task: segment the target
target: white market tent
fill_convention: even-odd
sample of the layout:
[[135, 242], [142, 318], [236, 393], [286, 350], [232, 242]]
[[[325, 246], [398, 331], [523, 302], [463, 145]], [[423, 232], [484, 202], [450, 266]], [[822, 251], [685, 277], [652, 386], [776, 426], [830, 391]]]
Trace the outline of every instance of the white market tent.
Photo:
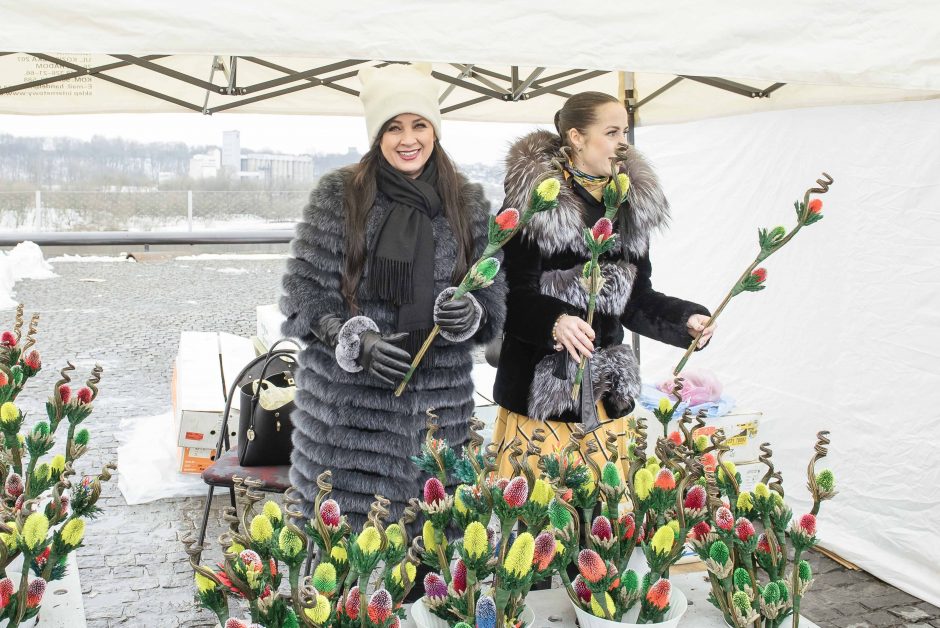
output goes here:
[[[446, 119], [549, 123], [567, 94], [592, 89], [621, 94], [640, 129], [638, 143], [656, 163], [674, 207], [674, 227], [653, 246], [657, 288], [714, 305], [754, 254], [756, 227], [788, 222], [791, 203], [826, 169], [837, 181], [825, 198], [827, 217], [769, 262], [771, 290], [732, 303], [710, 350], [693, 359], [718, 371], [741, 403], [765, 413], [761, 436], [771, 441], [797, 514], [807, 507], [802, 479], [817, 429], [832, 429], [831, 462], [841, 494], [823, 507], [819, 531], [825, 545], [884, 580], [940, 606], [940, 548], [935, 528], [940, 519], [940, 474], [935, 463], [940, 424], [930, 393], [940, 388], [936, 366], [940, 353], [940, 282], [936, 273], [940, 250], [940, 100], [940, 8], [928, 0], [904, 3], [795, 0], [784, 4], [671, 2], [397, 2], [393, 4], [350, 0], [340, 7], [290, 0], [257, 4], [205, 2], [120, 3], [88, 0], [79, 4], [39, 0], [0, 7], [0, 113], [32, 114], [184, 111], [360, 115], [355, 74], [364, 65], [409, 61], [433, 62]], [[644, 344], [644, 376], [668, 373], [678, 357], [676, 350]]]
[[43, 0], [0, 7], [0, 96], [0, 113], [34, 114], [179, 111], [359, 115], [356, 73], [363, 65], [399, 61], [430, 61], [443, 85], [444, 115], [453, 119], [495, 121], [549, 121], [567, 93], [592, 89], [614, 92], [622, 79], [641, 124], [647, 125], [796, 107], [925, 99], [940, 96], [935, 5], [925, 0], [909, 3], [901, 10], [885, 1], [867, 4], [794, 2], [770, 9], [744, 2], [725, 3], [720, 12], [695, 2], [657, 3], [594, 2], [578, 5], [580, 15], [572, 16], [573, 4], [557, 2], [427, 2], [408, 0], [390, 5], [358, 0], [336, 5], [286, 0], [265, 4], [180, 1], [115, 3], [95, 0], [78, 3]]

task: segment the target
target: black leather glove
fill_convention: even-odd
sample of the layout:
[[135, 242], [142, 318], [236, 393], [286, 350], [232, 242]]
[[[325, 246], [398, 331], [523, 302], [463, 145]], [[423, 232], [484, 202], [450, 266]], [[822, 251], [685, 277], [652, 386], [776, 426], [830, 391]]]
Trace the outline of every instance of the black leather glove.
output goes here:
[[454, 335], [460, 335], [471, 329], [476, 321], [476, 310], [472, 301], [464, 295], [459, 299], [451, 301], [447, 301], [442, 304], [435, 313], [435, 323], [441, 327], [441, 329]]
[[340, 317], [333, 315], [324, 315], [318, 322], [318, 323], [312, 331], [317, 338], [331, 349], [335, 349], [338, 342], [338, 335], [341, 328], [345, 321]]
[[395, 345], [407, 337], [408, 333], [398, 333], [384, 336], [375, 331], [367, 330], [360, 335], [361, 343], [361, 350], [359, 362], [366, 371], [381, 381], [391, 385], [397, 385], [404, 377], [409, 370], [412, 357], [403, 349]]

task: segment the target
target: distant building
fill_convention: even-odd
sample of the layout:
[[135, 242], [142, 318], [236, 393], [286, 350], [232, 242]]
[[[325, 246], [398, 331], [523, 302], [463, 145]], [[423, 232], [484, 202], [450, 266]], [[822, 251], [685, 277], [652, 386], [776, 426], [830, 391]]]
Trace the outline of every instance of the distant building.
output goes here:
[[231, 176], [236, 177], [241, 169], [240, 131], [236, 130], [232, 130], [223, 132], [223, 140], [221, 160], [221, 167]]
[[246, 153], [241, 156], [240, 172], [243, 177], [247, 173], [263, 173], [263, 178], [268, 181], [286, 180], [290, 181], [307, 182], [314, 181], [314, 162], [312, 157], [308, 155], [286, 155], [280, 154]]
[[218, 149], [213, 149], [207, 154], [201, 154], [193, 155], [190, 160], [189, 173], [189, 177], [193, 179], [198, 179], [213, 178], [218, 176], [220, 171], [220, 154]]

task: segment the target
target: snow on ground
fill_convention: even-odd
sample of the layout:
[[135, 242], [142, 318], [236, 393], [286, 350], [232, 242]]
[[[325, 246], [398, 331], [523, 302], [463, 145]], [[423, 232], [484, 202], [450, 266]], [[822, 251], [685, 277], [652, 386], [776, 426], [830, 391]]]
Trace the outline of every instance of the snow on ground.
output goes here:
[[47, 262], [54, 263], [67, 263], [90, 262], [101, 263], [124, 262], [136, 262], [135, 258], [130, 258], [123, 254], [115, 256], [76, 255], [66, 254], [58, 257], [50, 258]]
[[178, 261], [208, 261], [231, 260], [268, 260], [287, 259], [288, 255], [284, 254], [207, 254], [180, 256], [174, 258]]
[[208, 270], [213, 270], [220, 273], [229, 274], [244, 274], [250, 272], [246, 269], [242, 268], [227, 267], [222, 268], [208, 268]]
[[31, 241], [25, 241], [18, 244], [9, 252], [0, 252], [0, 309], [10, 309], [16, 307], [18, 303], [15, 299], [14, 287], [17, 282], [23, 279], [43, 279], [56, 277], [51, 265], [44, 259], [40, 247]]

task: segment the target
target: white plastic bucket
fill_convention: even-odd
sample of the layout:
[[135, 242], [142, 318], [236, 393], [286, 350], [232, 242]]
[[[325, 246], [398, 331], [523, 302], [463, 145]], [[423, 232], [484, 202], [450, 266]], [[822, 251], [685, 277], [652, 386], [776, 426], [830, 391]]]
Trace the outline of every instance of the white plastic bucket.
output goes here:
[[581, 628], [622, 628], [636, 626], [644, 626], [648, 628], [676, 628], [688, 608], [688, 601], [684, 593], [677, 588], [673, 586], [670, 597], [670, 606], [662, 622], [642, 624], [635, 623], [641, 608], [640, 601], [622, 617], [622, 621], [615, 621], [597, 617], [579, 607], [572, 602]]
[[[426, 606], [423, 597], [411, 605], [408, 615], [418, 628], [450, 628], [451, 624], [432, 613]], [[524, 628], [531, 626], [535, 620], [534, 612], [530, 607], [526, 606], [520, 615], [520, 619]]]

